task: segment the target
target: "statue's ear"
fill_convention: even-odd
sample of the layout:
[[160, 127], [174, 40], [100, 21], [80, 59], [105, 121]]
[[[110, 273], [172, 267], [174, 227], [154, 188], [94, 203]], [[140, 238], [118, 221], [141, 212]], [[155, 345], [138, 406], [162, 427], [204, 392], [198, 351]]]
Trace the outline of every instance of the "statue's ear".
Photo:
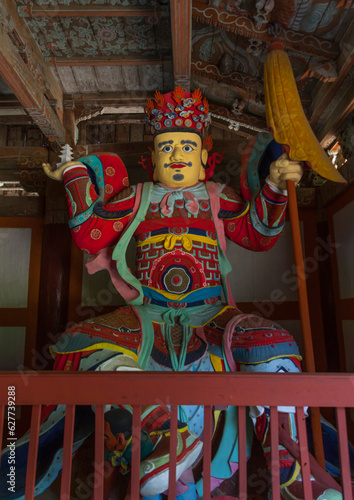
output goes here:
[[116, 435], [116, 449], [117, 451], [121, 451], [125, 448], [126, 442], [125, 438], [123, 433], [120, 433]]
[[205, 167], [203, 167], [203, 165], [205, 166], [207, 165], [208, 157], [208, 152], [206, 149], [202, 149], [201, 156], [201, 161], [202, 163], [199, 175], [199, 180], [202, 181], [204, 180], [206, 175], [205, 171]]
[[208, 157], [208, 153], [207, 149], [202, 149], [202, 161], [204, 165], [207, 165]]
[[156, 151], [152, 150], [151, 155], [152, 164], [153, 172], [153, 180], [155, 181], [157, 180], [155, 176], [155, 152]]

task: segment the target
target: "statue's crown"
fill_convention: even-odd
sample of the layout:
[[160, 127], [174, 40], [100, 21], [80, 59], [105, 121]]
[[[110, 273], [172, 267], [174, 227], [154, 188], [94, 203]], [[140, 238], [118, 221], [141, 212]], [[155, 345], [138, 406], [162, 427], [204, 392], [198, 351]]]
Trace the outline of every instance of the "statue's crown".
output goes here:
[[200, 89], [196, 90], [192, 93], [184, 91], [180, 86], [172, 92], [163, 95], [158, 91], [156, 91], [154, 100], [148, 99], [146, 105], [146, 120], [150, 126], [150, 130], [153, 135], [172, 129], [189, 129], [194, 132], [199, 133], [202, 137], [202, 132], [208, 128], [210, 123], [209, 105], [206, 98], [203, 99]]

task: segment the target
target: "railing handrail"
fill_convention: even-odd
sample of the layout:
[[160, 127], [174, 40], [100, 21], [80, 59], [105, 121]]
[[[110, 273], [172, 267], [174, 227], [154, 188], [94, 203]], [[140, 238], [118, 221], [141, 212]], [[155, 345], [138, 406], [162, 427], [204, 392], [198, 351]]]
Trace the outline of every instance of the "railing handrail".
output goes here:
[[354, 374], [331, 373], [321, 374], [227, 373], [205, 373], [127, 372], [0, 372], [0, 405], [7, 404], [7, 386], [16, 386], [16, 405], [39, 405], [64, 404], [85, 405], [124, 404], [139, 405], [152, 404], [195, 405], [227, 405], [250, 406], [257, 405], [280, 406], [347, 407], [354, 407]]

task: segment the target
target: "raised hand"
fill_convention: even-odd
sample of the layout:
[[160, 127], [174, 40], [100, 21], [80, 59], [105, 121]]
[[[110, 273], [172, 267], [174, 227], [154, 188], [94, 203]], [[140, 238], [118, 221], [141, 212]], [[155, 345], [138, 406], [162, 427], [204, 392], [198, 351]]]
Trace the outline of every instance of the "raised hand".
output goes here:
[[52, 170], [52, 169], [51, 165], [47, 163], [43, 163], [42, 166], [45, 173], [48, 177], [52, 179], [57, 181], [61, 181], [63, 180], [63, 176], [64, 170], [68, 167], [73, 165], [77, 165], [79, 163], [76, 161], [70, 161], [65, 163], [56, 169]]
[[303, 174], [302, 162], [294, 161], [290, 159], [287, 153], [283, 153], [277, 160], [271, 163], [270, 168], [270, 173], [269, 178], [271, 182], [279, 188], [285, 190], [286, 188], [286, 180], [293, 180], [295, 184], [299, 183]]

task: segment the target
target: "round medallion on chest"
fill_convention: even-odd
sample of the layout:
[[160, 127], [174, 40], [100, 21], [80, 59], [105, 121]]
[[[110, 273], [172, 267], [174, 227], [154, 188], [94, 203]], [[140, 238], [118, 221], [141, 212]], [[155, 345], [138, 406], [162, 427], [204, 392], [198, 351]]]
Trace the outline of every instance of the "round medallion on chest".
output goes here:
[[179, 250], [175, 250], [165, 254], [154, 261], [149, 281], [149, 286], [171, 293], [178, 294], [186, 293], [207, 286], [204, 272], [202, 264], [192, 255]]
[[165, 290], [171, 293], [177, 293], [179, 294], [188, 292], [190, 290], [192, 282], [192, 277], [186, 268], [182, 266], [175, 266], [177, 265], [168, 267], [162, 278], [164, 285]]

